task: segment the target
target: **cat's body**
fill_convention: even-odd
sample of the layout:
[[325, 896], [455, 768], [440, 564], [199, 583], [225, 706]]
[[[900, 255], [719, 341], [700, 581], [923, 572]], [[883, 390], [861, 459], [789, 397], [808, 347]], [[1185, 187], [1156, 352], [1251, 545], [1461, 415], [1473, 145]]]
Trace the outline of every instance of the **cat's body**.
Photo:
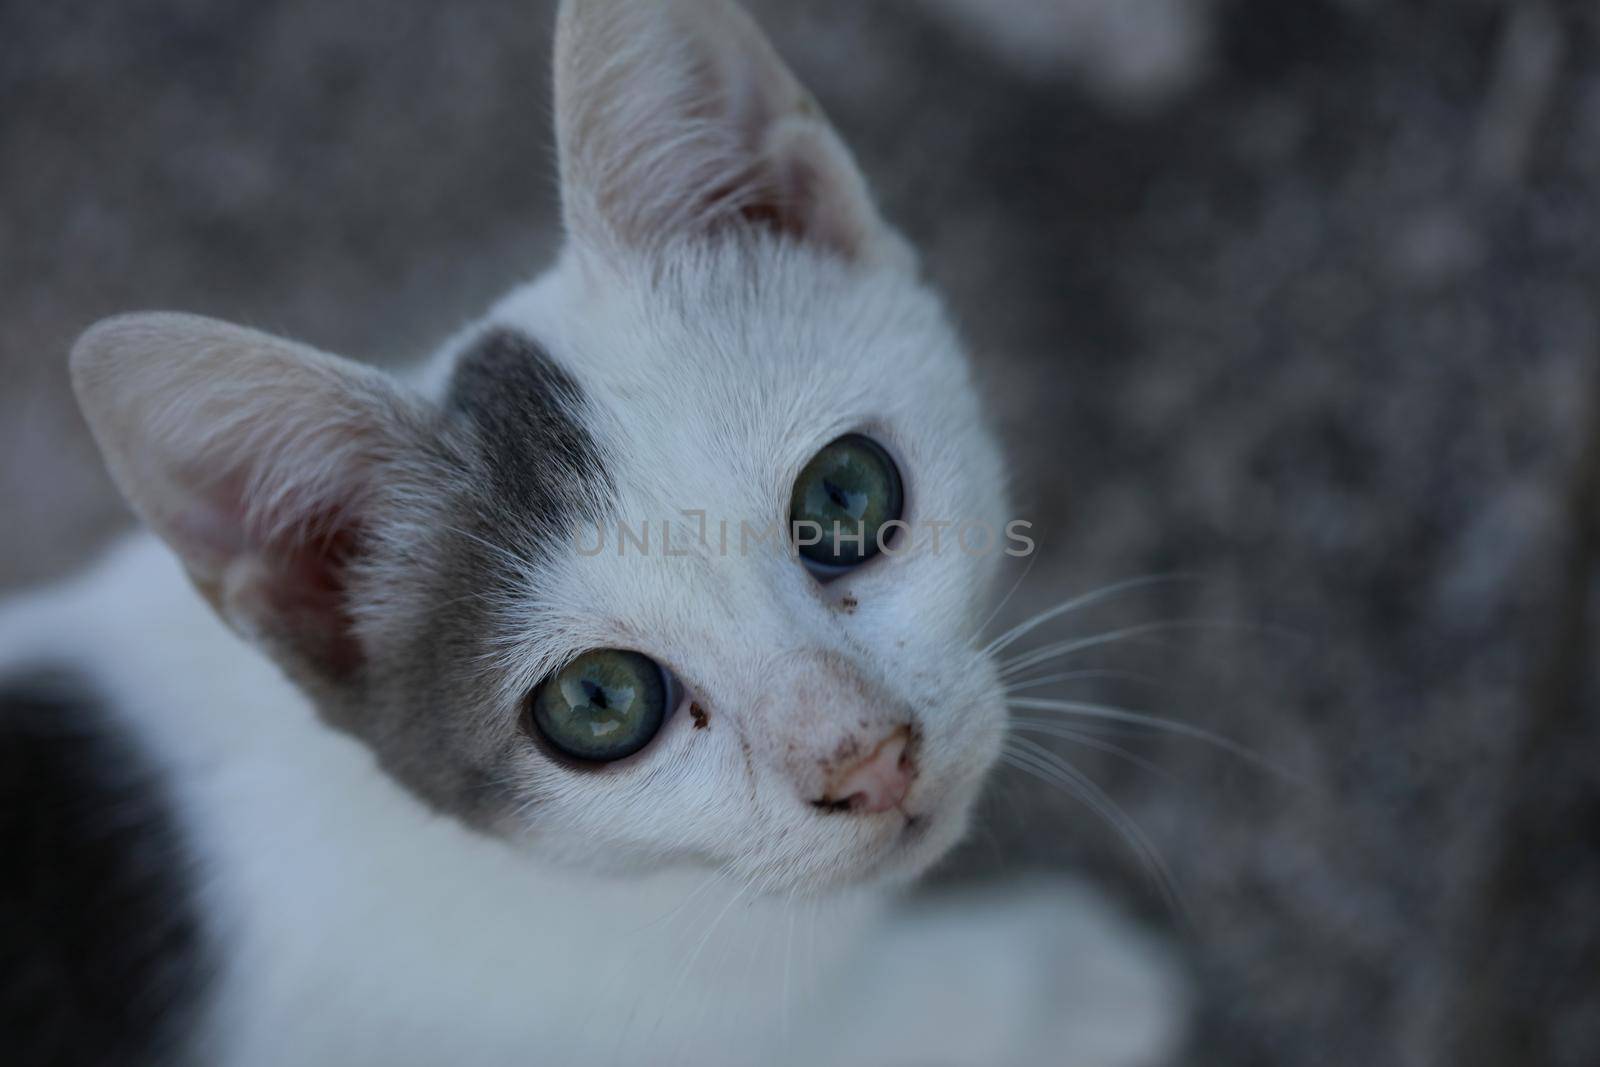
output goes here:
[[178, 1044], [152, 1062], [246, 1065], [361, 1064], [1059, 1064], [1081, 1067], [1158, 1063], [1177, 1038], [1182, 996], [1165, 955], [1083, 888], [1057, 878], [901, 900], [866, 893], [794, 898], [760, 896], [702, 869], [633, 876], [545, 871], [497, 843], [425, 808], [381, 773], [361, 745], [326, 728], [275, 667], [217, 623], [164, 546], [148, 535], [132, 535], [71, 584], [9, 603], [0, 612], [0, 678], [29, 678], [39, 665], [68, 670], [137, 736], [155, 776], [142, 784], [175, 811], [189, 862], [175, 874], [191, 899], [203, 936], [185, 948], [202, 977], [175, 1005]]
[[[1183, 1012], [1169, 964], [1090, 896], [1060, 881], [893, 904], [887, 890], [926, 869], [960, 837], [1005, 725], [993, 664], [977, 641], [996, 559], [910, 551], [814, 574], [780, 538], [748, 545], [740, 525], [785, 527], [785, 500], [810, 455], [869, 433], [906, 481], [906, 518], [1002, 517], [999, 456], [983, 427], [958, 345], [899, 239], [881, 223], [839, 142], [743, 17], [713, 2], [594, 2], [565, 8], [557, 57], [557, 113], [571, 249], [548, 275], [511, 295], [405, 382], [263, 335], [187, 316], [130, 316], [95, 327], [73, 354], [78, 393], [119, 485], [159, 536], [135, 534], [73, 583], [0, 607], [0, 680], [65, 671], [148, 766], [142, 802], [165, 813], [175, 845], [154, 899], [185, 915], [189, 978], [163, 1007], [172, 1043], [156, 1060], [235, 1064], [520, 1063], [1149, 1064], [1171, 1047]], [[611, 762], [571, 761], [531, 701], [597, 648], [650, 657], [670, 684], [659, 731]], [[584, 525], [652, 528], [654, 551], [582, 551]], [[560, 689], [592, 714], [632, 688]], [[706, 513], [713, 540], [701, 540], [686, 510]], [[710, 547], [731, 521], [731, 551]]]

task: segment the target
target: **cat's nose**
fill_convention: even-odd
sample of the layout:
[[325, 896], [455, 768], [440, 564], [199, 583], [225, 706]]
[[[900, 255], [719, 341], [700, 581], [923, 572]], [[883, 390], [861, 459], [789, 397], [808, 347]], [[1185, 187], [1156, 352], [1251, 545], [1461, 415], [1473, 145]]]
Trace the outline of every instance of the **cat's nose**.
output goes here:
[[901, 726], [880, 740], [862, 756], [837, 770], [830, 777], [823, 797], [814, 802], [815, 806], [828, 810], [879, 813], [898, 807], [906, 797], [916, 773], [907, 726]]

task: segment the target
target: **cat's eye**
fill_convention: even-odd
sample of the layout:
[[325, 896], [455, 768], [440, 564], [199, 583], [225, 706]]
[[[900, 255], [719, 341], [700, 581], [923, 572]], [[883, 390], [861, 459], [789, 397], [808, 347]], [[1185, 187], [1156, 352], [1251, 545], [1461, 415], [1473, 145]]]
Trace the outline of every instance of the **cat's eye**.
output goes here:
[[531, 699], [531, 719], [542, 737], [558, 751], [576, 760], [599, 763], [620, 760], [641, 750], [662, 728], [670, 712], [670, 680], [661, 667], [649, 657], [628, 650], [602, 649], [583, 653], [541, 684]]
[[800, 554], [824, 575], [863, 563], [888, 545], [896, 530], [884, 527], [901, 519], [904, 501], [902, 480], [896, 465], [882, 446], [861, 434], [849, 434], [832, 441], [807, 463], [796, 480], [790, 502], [790, 530]]

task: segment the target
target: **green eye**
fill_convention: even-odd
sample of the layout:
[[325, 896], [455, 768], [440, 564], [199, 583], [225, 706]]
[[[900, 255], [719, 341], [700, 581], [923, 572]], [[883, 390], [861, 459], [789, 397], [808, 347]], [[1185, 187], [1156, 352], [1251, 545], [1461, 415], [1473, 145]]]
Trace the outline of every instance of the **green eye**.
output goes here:
[[[901, 519], [903, 508], [903, 488], [899, 471], [884, 449], [866, 436], [851, 433], [828, 444], [802, 469], [793, 489], [790, 508], [791, 532], [801, 555], [812, 563], [828, 567], [854, 567], [879, 552], [880, 540], [889, 541], [883, 530], [885, 524]], [[821, 538], [813, 544], [804, 543], [816, 538], [820, 529]]]
[[561, 752], [576, 759], [594, 762], [612, 762], [638, 752], [657, 734], [667, 717], [668, 686], [662, 669], [649, 657], [627, 650], [594, 650], [580, 655], [535, 691], [530, 714], [539, 732]]

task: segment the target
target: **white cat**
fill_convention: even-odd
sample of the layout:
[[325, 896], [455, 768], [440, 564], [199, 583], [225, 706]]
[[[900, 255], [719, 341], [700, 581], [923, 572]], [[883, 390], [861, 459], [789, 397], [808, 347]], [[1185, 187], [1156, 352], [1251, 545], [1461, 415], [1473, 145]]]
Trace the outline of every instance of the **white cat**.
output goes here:
[[[147, 525], [75, 581], [0, 610], [0, 668], [39, 789], [68, 797], [8, 827], [20, 861], [64, 879], [14, 925], [31, 938], [14, 982], [56, 1029], [9, 1043], [42, 1063], [365, 1064], [1156, 1064], [1181, 1035], [1184, 996], [1170, 961], [1089, 893], [1058, 880], [893, 899], [959, 839], [1007, 725], [994, 663], [978, 639], [1001, 554], [933, 549], [943, 522], [1006, 521], [1001, 458], [983, 423], [959, 342], [833, 130], [744, 14], [721, 0], [572, 0], [561, 7], [556, 44], [556, 119], [567, 248], [550, 273], [509, 295], [408, 381], [250, 330], [177, 313], [121, 316], [91, 328], [71, 355], [78, 397], [115, 480]], [[858, 536], [813, 540], [795, 531], [844, 520]], [[57, 930], [64, 913], [98, 931], [74, 942]], [[25, 969], [94, 976], [50, 985]], [[51, 1014], [74, 996], [79, 1030]], [[98, 809], [116, 834], [89, 831]]]

